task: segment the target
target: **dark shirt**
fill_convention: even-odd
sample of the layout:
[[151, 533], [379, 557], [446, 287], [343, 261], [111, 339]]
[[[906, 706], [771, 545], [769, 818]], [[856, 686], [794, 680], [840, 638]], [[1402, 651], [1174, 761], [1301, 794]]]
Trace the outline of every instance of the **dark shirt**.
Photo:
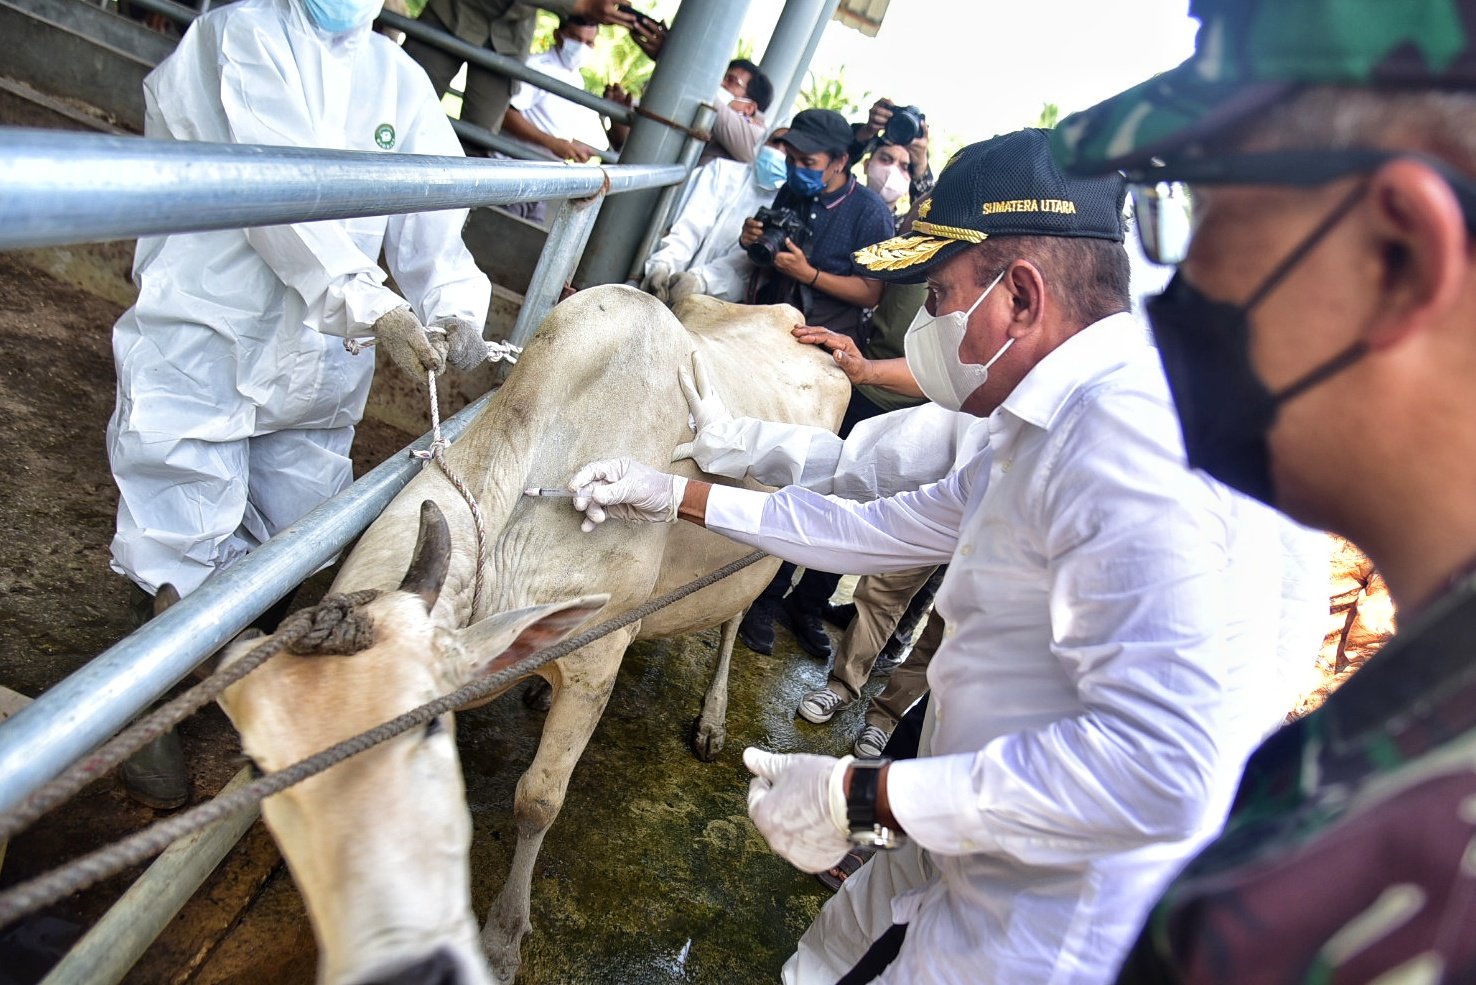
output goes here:
[[[779, 188], [771, 207], [788, 208], [806, 218], [811, 235], [802, 248], [810, 263], [821, 272], [838, 275], [866, 275], [866, 271], [855, 264], [852, 253], [893, 236], [893, 218], [887, 206], [876, 193], [851, 178], [838, 190], [815, 198], [803, 198], [786, 186]], [[757, 303], [790, 303], [801, 309], [808, 324], [819, 325], [852, 337], [863, 344], [864, 309], [779, 274], [772, 267], [756, 270], [749, 295]]]
[[1250, 758], [1226, 829], [1169, 887], [1119, 973], [1119, 985], [1282, 983], [1353, 985], [1375, 981], [1476, 982], [1476, 661], [1476, 578], [1467, 578], [1405, 629], [1318, 711], [1272, 735]]

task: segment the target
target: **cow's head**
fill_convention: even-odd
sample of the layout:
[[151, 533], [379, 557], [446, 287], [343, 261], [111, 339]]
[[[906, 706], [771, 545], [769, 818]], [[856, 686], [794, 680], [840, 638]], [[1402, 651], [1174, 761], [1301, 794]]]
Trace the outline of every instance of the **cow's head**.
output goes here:
[[[490, 981], [470, 906], [469, 867], [470, 821], [455, 743], [453, 717], [449, 715], [398, 736], [264, 801], [263, 813], [304, 897], [319, 945], [319, 981], [333, 985], [420, 983], [424, 985], [475, 985]], [[419, 536], [409, 568], [398, 590], [327, 599], [284, 622], [276, 637], [237, 643], [224, 656], [228, 663], [256, 646], [287, 643], [287, 648], [227, 690], [219, 701], [238, 730], [246, 753], [260, 769], [273, 772], [559, 641], [605, 603], [606, 596], [591, 596], [499, 614], [457, 632], [437, 627], [429, 617], [446, 575], [450, 546], [446, 521], [432, 502], [422, 504]]]

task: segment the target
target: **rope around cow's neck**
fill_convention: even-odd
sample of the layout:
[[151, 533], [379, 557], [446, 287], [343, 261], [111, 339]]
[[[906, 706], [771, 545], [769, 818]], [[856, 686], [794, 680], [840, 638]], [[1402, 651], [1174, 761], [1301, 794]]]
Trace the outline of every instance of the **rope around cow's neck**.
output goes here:
[[477, 621], [483, 612], [484, 600], [484, 573], [488, 563], [486, 525], [475, 495], [450, 466], [445, 454], [450, 444], [442, 437], [435, 372], [431, 369], [427, 373], [432, 430], [432, 442], [426, 450], [412, 450], [411, 455], [416, 458], [434, 461], [449, 482], [465, 501], [473, 518], [476, 538], [477, 554], [474, 577], [472, 606], [468, 623]]
[[[342, 741], [298, 763], [259, 778], [242, 787], [154, 825], [28, 881], [16, 885], [0, 893], [0, 928], [157, 854], [174, 841], [330, 768], [346, 759], [468, 703], [484, 698], [545, 665], [706, 587], [766, 557], [763, 551], [755, 551], [668, 593], [636, 607], [585, 632], [529, 656], [502, 671], [480, 678], [380, 725]], [[274, 639], [255, 649], [277, 651]]]

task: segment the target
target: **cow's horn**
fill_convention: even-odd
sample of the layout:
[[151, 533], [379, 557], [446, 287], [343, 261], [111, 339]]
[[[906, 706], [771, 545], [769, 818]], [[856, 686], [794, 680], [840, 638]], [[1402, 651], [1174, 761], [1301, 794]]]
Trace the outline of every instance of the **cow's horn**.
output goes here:
[[417, 539], [411, 562], [398, 589], [419, 595], [424, 602], [428, 611], [434, 608], [447, 575], [451, 550], [449, 529], [443, 514], [434, 501], [426, 500], [421, 503], [420, 523]]

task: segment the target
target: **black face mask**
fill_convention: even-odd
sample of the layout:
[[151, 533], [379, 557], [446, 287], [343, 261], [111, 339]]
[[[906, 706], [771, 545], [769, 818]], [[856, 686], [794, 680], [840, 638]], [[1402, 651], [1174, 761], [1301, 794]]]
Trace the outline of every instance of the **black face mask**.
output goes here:
[[1210, 299], [1177, 272], [1162, 294], [1147, 299], [1146, 307], [1182, 429], [1189, 464], [1238, 491], [1274, 507], [1275, 493], [1266, 438], [1281, 405], [1354, 363], [1368, 351], [1362, 338], [1280, 391], [1273, 394], [1256, 375], [1251, 362], [1249, 313], [1356, 203], [1364, 191], [1360, 185], [1282, 261], [1242, 306]]

